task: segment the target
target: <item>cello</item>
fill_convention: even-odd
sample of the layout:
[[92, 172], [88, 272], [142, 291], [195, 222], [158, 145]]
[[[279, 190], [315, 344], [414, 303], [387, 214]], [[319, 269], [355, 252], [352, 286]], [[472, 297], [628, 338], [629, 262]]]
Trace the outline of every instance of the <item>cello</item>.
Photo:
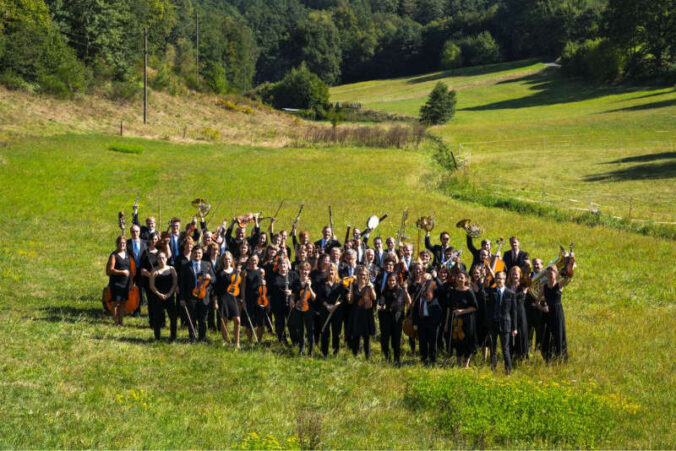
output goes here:
[[[130, 258], [129, 294], [124, 309], [126, 314], [134, 312], [138, 307], [140, 295], [139, 292], [139, 288], [134, 284], [134, 280], [137, 270], [135, 261], [131, 256]], [[102, 302], [105, 309], [112, 313], [113, 309], [111, 300], [112, 298], [110, 287], [106, 286], [103, 290], [102, 297]], [[124, 236], [126, 232], [126, 228], [124, 214], [121, 210], [118, 214], [118, 225], [121, 231], [121, 235]]]
[[[494, 275], [500, 272], [505, 272], [505, 266], [504, 262], [500, 256], [501, 249], [504, 243], [504, 238], [500, 237], [497, 241], [498, 247], [496, 252], [490, 264], [490, 269], [489, 274], [486, 275], [486, 280], [491, 288], [495, 288], [497, 285], [494, 279]], [[484, 267], [486, 264], [484, 261]]]

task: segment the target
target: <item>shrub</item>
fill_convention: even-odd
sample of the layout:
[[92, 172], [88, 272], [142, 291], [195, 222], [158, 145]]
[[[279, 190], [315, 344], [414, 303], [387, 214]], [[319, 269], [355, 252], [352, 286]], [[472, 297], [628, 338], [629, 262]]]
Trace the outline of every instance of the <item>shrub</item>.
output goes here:
[[138, 82], [132, 81], [112, 81], [108, 96], [111, 100], [126, 101], [132, 101], [142, 96], [143, 88]]
[[141, 146], [137, 145], [121, 143], [113, 144], [107, 146], [109, 150], [122, 153], [135, 154], [140, 154], [143, 152], [143, 148]]
[[499, 62], [501, 59], [499, 45], [488, 31], [484, 31], [475, 36], [462, 39], [458, 44], [461, 49], [462, 58], [465, 65], [481, 65]]
[[309, 71], [303, 63], [299, 68], [292, 69], [280, 82], [276, 83], [272, 91], [272, 103], [277, 109], [286, 108], [310, 109], [321, 113], [327, 108], [329, 101], [329, 94], [328, 85], [321, 80], [317, 75]]
[[449, 69], [456, 68], [462, 66], [462, 52], [460, 47], [451, 40], [444, 42], [440, 58], [440, 65], [441, 69]]
[[216, 129], [207, 126], [202, 129], [202, 139], [209, 141], [215, 141], [219, 139], [220, 137], [220, 132]]
[[564, 72], [569, 75], [582, 77], [595, 82], [613, 82], [619, 80], [624, 71], [626, 63], [624, 56], [610, 41], [603, 39], [597, 39], [593, 40], [586, 40], [581, 43], [567, 42], [563, 50], [561, 57], [562, 68]]
[[28, 82], [22, 78], [22, 77], [11, 71], [0, 75], [0, 83], [6, 87], [11, 90], [21, 90], [29, 92], [34, 92], [36, 89], [36, 85]]
[[204, 72], [204, 83], [209, 90], [217, 94], [224, 94], [230, 92], [231, 88], [227, 80], [225, 69], [220, 64], [216, 64], [209, 62]]
[[426, 103], [420, 109], [420, 121], [425, 124], [432, 125], [442, 124], [450, 121], [455, 113], [456, 100], [456, 93], [453, 89], [449, 91], [446, 85], [442, 82], [438, 82], [430, 94]]

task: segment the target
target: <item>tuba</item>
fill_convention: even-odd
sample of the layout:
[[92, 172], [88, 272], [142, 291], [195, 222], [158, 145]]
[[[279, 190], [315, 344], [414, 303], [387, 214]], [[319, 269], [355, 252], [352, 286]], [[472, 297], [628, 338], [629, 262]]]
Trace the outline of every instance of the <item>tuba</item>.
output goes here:
[[456, 227], [463, 229], [469, 237], [473, 238], [477, 238], [483, 234], [484, 230], [482, 226], [476, 223], [472, 223], [470, 219], [463, 219], [456, 223]]

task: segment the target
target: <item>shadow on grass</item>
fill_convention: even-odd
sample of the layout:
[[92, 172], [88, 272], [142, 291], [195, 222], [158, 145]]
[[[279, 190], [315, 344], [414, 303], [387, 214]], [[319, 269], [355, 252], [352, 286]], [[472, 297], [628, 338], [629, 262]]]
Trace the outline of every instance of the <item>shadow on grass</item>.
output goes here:
[[553, 67], [546, 70], [519, 78], [501, 81], [497, 84], [516, 83], [525, 83], [534, 94], [528, 96], [460, 109], [467, 111], [480, 111], [504, 109], [515, 109], [536, 107], [577, 102], [628, 92], [634, 91], [638, 88], [625, 86], [599, 87], [577, 80], [568, 79]]
[[620, 163], [641, 162], [646, 162], [658, 160], [669, 159], [676, 159], [676, 152], [663, 152], [657, 153], [644, 155], [640, 155], [631, 157], [627, 157], [603, 163], [601, 164], [616, 164]]
[[104, 312], [101, 306], [93, 307], [52, 306], [41, 307], [40, 310], [45, 316], [39, 320], [50, 322], [82, 322], [84, 321], [94, 323], [106, 322], [110, 320], [110, 312]]
[[605, 111], [598, 114], [609, 113], [627, 111], [639, 111], [653, 109], [663, 108], [672, 106], [676, 105], [676, 99], [672, 99], [668, 100], [660, 101], [656, 102], [652, 102], [644, 104], [615, 109]]
[[611, 181], [644, 180], [654, 180], [676, 178], [676, 161], [668, 161], [661, 163], [645, 164], [632, 166], [627, 168], [623, 168], [598, 174], [592, 174], [585, 176], [582, 180], [586, 182]]
[[524, 60], [515, 62], [494, 64], [453, 69], [427, 75], [422, 75], [408, 80], [407, 84], [417, 84], [451, 77], [487, 75], [493, 73], [502, 72], [508, 70], [528, 67], [540, 61], [541, 60]]

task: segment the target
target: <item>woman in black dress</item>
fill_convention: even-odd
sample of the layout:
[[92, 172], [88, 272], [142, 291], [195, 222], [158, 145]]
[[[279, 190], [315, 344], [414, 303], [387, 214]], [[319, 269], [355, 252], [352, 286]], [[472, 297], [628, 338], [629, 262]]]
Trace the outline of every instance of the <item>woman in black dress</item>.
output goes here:
[[116, 250], [110, 254], [106, 267], [106, 273], [109, 277], [109, 286], [111, 294], [112, 313], [115, 325], [122, 326], [123, 322], [125, 303], [128, 299], [131, 268], [130, 258], [126, 251], [126, 238], [123, 236], [119, 236], [116, 240]]
[[478, 309], [478, 305], [473, 291], [469, 286], [468, 281], [469, 278], [466, 272], [459, 272], [455, 278], [456, 282], [455, 288], [451, 291], [448, 299], [450, 307], [449, 312], [446, 318], [446, 329], [450, 329], [452, 342], [451, 351], [451, 356], [454, 348], [457, 356], [457, 364], [469, 368], [471, 356], [474, 352], [476, 348], [476, 317], [475, 313]]
[[477, 264], [472, 266], [470, 273], [471, 280], [470, 287], [476, 299], [478, 309], [475, 318], [477, 342], [476, 344], [482, 351], [485, 361], [488, 356], [488, 340], [490, 340], [490, 335], [491, 319], [488, 314], [487, 309], [488, 293], [485, 284], [485, 273], [481, 264]]
[[377, 306], [380, 328], [380, 333], [381, 351], [386, 359], [390, 361], [390, 342], [391, 342], [394, 358], [395, 365], [400, 365], [401, 347], [401, 337], [405, 306], [411, 303], [410, 297], [406, 288], [405, 281], [403, 287], [398, 285], [396, 273], [393, 272], [387, 275], [386, 286], [382, 291]]
[[513, 343], [512, 358], [516, 361], [529, 360], [529, 351], [528, 330], [527, 315], [525, 306], [527, 287], [521, 283], [521, 279], [522, 273], [520, 267], [514, 265], [509, 271], [506, 287], [514, 291], [516, 298], [516, 316], [517, 322], [516, 326], [517, 334], [513, 339]]
[[177, 289], [178, 283], [176, 270], [167, 264], [167, 255], [163, 252], [159, 252], [157, 256], [157, 268], [152, 271], [149, 282], [149, 288], [155, 301], [148, 307], [152, 309], [151, 317], [153, 330], [156, 340], [160, 340], [160, 334], [161, 328], [164, 322], [164, 311], [166, 308], [170, 321], [170, 342], [175, 341], [177, 333], [177, 308], [173, 297]]
[[327, 271], [326, 276], [320, 280], [316, 290], [317, 296], [317, 303], [320, 314], [320, 327], [324, 327], [323, 332], [320, 328], [321, 337], [321, 350], [325, 358], [328, 354], [329, 344], [329, 337], [331, 334], [331, 341], [334, 356], [339, 352], [340, 344], [340, 332], [343, 322], [342, 297], [344, 296], [345, 290], [338, 275], [338, 269], [333, 265], [326, 264]]
[[240, 327], [241, 323], [238, 302], [240, 291], [242, 285], [241, 275], [238, 270], [234, 267], [234, 259], [232, 255], [229, 251], [225, 251], [221, 258], [220, 267], [216, 274], [216, 280], [214, 289], [217, 296], [216, 297], [215, 308], [220, 312], [220, 328], [222, 335], [224, 341], [228, 341], [227, 321], [232, 320], [234, 324], [235, 345], [238, 349], [240, 346]]
[[350, 323], [349, 332], [352, 338], [351, 342], [353, 354], [357, 356], [359, 352], [360, 341], [363, 341], [363, 345], [365, 357], [368, 361], [370, 354], [370, 336], [375, 334], [376, 331], [373, 306], [376, 300], [376, 294], [373, 284], [370, 282], [368, 269], [363, 266], [358, 266], [356, 274], [356, 281], [352, 285], [352, 289], [347, 292], [347, 303], [354, 305], [350, 315]]
[[565, 327], [565, 321], [561, 298], [562, 290], [570, 279], [566, 278], [558, 279], [559, 273], [556, 265], [551, 265], [546, 268], [547, 283], [543, 285], [544, 304], [540, 307], [543, 313], [545, 325], [545, 332], [543, 338], [543, 356], [546, 362], [556, 359], [562, 358], [567, 362], [567, 343]]
[[[289, 313], [289, 305], [294, 291], [296, 291], [299, 283], [299, 278], [297, 273], [290, 270], [290, 261], [286, 258], [279, 258], [277, 271], [273, 273], [273, 277], [268, 285], [268, 292], [270, 300], [270, 305], [274, 320], [274, 329], [279, 342], [289, 346], [285, 332], [287, 317]], [[294, 344], [298, 342], [294, 332], [291, 337]]]
[[157, 305], [153, 305], [153, 303], [157, 304], [159, 301], [154, 295], [149, 284], [151, 274], [158, 266], [158, 244], [160, 240], [160, 236], [157, 232], [153, 232], [148, 236], [147, 247], [141, 256], [140, 261], [141, 281], [143, 289], [147, 296], [149, 325], [152, 329], [155, 323], [153, 317], [154, 313], [158, 310]]
[[244, 295], [243, 302], [244, 316], [248, 317], [244, 323], [247, 335], [250, 341], [252, 340], [252, 332], [251, 327], [255, 328], [257, 341], [261, 341], [266, 321], [266, 310], [258, 304], [259, 292], [259, 287], [265, 285], [265, 278], [264, 271], [258, 267], [258, 255], [251, 255], [247, 261], [247, 268], [242, 274], [242, 291]]

